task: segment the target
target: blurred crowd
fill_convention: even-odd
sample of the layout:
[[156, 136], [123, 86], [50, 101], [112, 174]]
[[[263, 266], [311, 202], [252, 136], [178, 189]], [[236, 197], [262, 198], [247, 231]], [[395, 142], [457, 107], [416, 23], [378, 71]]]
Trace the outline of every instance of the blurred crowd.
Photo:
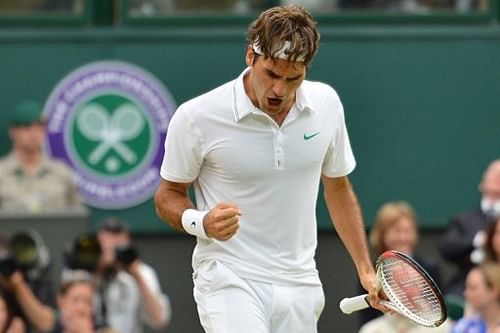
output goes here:
[[[118, 333], [141, 333], [145, 326], [158, 330], [167, 327], [171, 317], [169, 297], [162, 291], [156, 271], [141, 258], [125, 222], [113, 217], [102, 220], [96, 231], [80, 234], [68, 240], [64, 253], [50, 253], [43, 237], [35, 229], [21, 229], [9, 235], [0, 233], [0, 333], [48, 332], [81, 333], [99, 332]], [[412, 257], [424, 267], [442, 290], [449, 310], [448, 319], [438, 328], [431, 329], [418, 326], [396, 314], [385, 314], [369, 309], [361, 311], [359, 317], [359, 333], [417, 333], [432, 332], [475, 333], [500, 333], [500, 159], [496, 159], [487, 166], [478, 187], [481, 197], [477, 210], [453, 214], [438, 246], [442, 259], [457, 267], [451, 279], [444, 279], [439, 262], [426, 251], [418, 252], [419, 233], [417, 213], [409, 202], [401, 201], [388, 202], [380, 207], [368, 235], [374, 259], [386, 250], [396, 250]], [[46, 155], [43, 148], [46, 133], [40, 105], [32, 101], [25, 101], [12, 111], [9, 126], [9, 136], [12, 142], [12, 150], [0, 160], [0, 212], [15, 211], [29, 214], [69, 209], [80, 209], [83, 205], [73, 181], [72, 172], [66, 165]], [[63, 269], [56, 273], [58, 283], [53, 279], [52, 260], [54, 255], [62, 255]]]
[[[50, 253], [49, 248], [39, 231], [33, 228], [20, 228], [8, 235], [0, 233], [0, 333], [40, 332], [63, 333], [141, 333], [145, 325], [155, 329], [162, 329], [169, 323], [171, 314], [169, 298], [162, 290], [156, 271], [144, 262], [140, 256], [125, 222], [111, 216], [102, 221], [95, 232], [90, 231], [68, 235], [64, 253]], [[36, 214], [65, 211], [76, 211], [84, 208], [74, 182], [71, 169], [62, 162], [49, 157], [43, 150], [46, 132], [41, 105], [31, 100], [19, 104], [11, 114], [9, 125], [9, 136], [12, 142], [12, 150], [0, 160], [0, 213]], [[61, 272], [52, 272], [54, 256], [60, 256], [63, 263]]]
[[[395, 250], [409, 255], [419, 263], [430, 275], [443, 292], [448, 310], [448, 319], [438, 328], [428, 328], [420, 326], [396, 314], [382, 314], [371, 309], [361, 311], [359, 315], [360, 333], [423, 333], [427, 332], [476, 333], [500, 333], [500, 158], [488, 164], [478, 187], [482, 197], [478, 208], [472, 211], [460, 212], [452, 216], [437, 248], [443, 259], [456, 267], [453, 276], [445, 282], [438, 261], [427, 253], [421, 254], [417, 251], [419, 234], [416, 212], [410, 204], [403, 201], [386, 203], [379, 209], [374, 223], [370, 231], [369, 239], [375, 258], [387, 250]], [[362, 293], [361, 286], [357, 292]]]
[[139, 333], [143, 331], [143, 325], [159, 330], [167, 326], [171, 313], [169, 298], [161, 289], [158, 277], [154, 269], [142, 261], [125, 225], [116, 218], [107, 218], [100, 226], [97, 232], [81, 234], [69, 241], [63, 255], [63, 266], [57, 286], [51, 274], [51, 259], [47, 247], [39, 233], [33, 229], [22, 229], [7, 238], [2, 236], [0, 246], [0, 332], [18, 333], [27, 332], [76, 333]]
[[[452, 11], [463, 13], [488, 10], [489, 0], [214, 0], [210, 1], [194, 0], [128, 0], [129, 15], [142, 17], [180, 15], [189, 14], [215, 14], [219, 13], [240, 15], [251, 14], [264, 9], [279, 5], [297, 4], [316, 14], [331, 14], [347, 10], [373, 10], [383, 12], [395, 12], [419, 14], [430, 14], [434, 11]], [[65, 1], [57, 0], [22, 0], [18, 1], [0, 1], [0, 13], [12, 15], [28, 15], [41, 12], [70, 15], [82, 15], [84, 10], [84, 0]], [[113, 5], [118, 8], [118, 1]]]
[[371, 10], [383, 12], [395, 12], [421, 14], [429, 14], [435, 11], [442, 11], [444, 10], [462, 12], [483, 11], [488, 8], [488, 2], [485, 0], [218, 0], [209, 2], [197, 0], [182, 1], [176, 0], [161, 1], [157, 0], [130, 0], [130, 14], [134, 16], [159, 16], [174, 15], [177, 13], [209, 13], [220, 12], [238, 14], [250, 14], [273, 6], [295, 4], [303, 7], [312, 13], [319, 14], [333, 14], [347, 10]]

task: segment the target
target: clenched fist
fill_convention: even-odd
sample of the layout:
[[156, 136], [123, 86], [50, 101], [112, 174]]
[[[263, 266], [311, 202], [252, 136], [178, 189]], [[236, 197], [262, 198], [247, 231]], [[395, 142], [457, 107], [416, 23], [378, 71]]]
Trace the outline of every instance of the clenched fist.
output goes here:
[[204, 216], [203, 223], [207, 236], [223, 241], [227, 240], [235, 235], [239, 228], [239, 216], [241, 216], [241, 212], [238, 207], [233, 204], [227, 203], [219, 203]]

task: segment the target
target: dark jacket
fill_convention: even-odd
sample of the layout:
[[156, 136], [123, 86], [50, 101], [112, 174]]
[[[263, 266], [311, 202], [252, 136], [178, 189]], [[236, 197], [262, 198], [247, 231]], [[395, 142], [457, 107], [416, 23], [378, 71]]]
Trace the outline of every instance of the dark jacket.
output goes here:
[[473, 266], [473, 264], [470, 259], [471, 252], [474, 251], [473, 240], [478, 231], [483, 230], [488, 226], [488, 218], [479, 209], [474, 211], [462, 213], [451, 218], [448, 224], [444, 235], [439, 245], [439, 252], [444, 259], [456, 266], [456, 271], [450, 280], [444, 285], [444, 294], [453, 294], [460, 297], [463, 297], [466, 276]]

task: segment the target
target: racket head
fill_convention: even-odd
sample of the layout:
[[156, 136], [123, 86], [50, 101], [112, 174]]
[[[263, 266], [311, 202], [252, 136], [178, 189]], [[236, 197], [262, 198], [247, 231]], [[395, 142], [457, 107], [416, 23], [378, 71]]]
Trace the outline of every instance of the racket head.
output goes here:
[[446, 319], [447, 315], [447, 311], [443, 295], [436, 283], [432, 278], [415, 260], [401, 252], [390, 250], [380, 255], [376, 263], [377, 276], [381, 287], [390, 302], [383, 302], [386, 306], [406, 317], [423, 326], [430, 327], [436, 327], [442, 324]]

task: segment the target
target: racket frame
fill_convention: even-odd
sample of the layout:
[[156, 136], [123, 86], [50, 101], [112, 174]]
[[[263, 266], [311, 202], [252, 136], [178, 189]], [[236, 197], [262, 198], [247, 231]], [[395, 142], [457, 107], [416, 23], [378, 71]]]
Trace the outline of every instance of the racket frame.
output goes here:
[[[423, 267], [411, 257], [398, 251], [392, 250], [384, 252], [379, 256], [375, 265], [377, 277], [378, 289], [384, 292], [388, 300], [380, 300], [381, 304], [407, 318], [422, 326], [429, 327], [438, 327], [447, 319], [447, 310], [443, 295], [441, 291], [433, 279]], [[386, 260], [395, 257], [412, 267], [423, 277], [427, 284], [438, 300], [441, 310], [441, 316], [437, 321], [422, 320], [422, 318], [409, 310], [407, 308], [394, 293], [389, 284], [383, 276], [382, 271], [382, 266]], [[349, 313], [363, 309], [368, 307], [368, 294], [343, 299], [340, 303], [341, 310], [345, 313]]]

